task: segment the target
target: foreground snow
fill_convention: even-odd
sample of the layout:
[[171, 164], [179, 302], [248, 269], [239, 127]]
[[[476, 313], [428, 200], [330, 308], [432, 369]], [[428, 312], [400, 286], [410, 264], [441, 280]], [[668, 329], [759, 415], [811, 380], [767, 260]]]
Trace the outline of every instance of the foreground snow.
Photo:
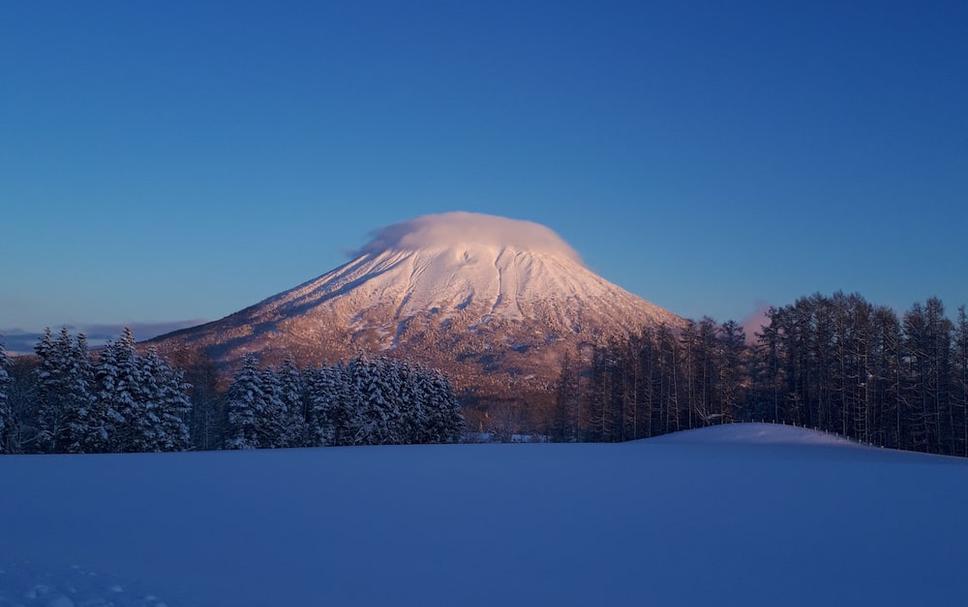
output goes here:
[[[573, 605], [606, 604], [697, 605], [954, 604], [968, 591], [962, 570], [968, 559], [968, 461], [804, 440], [805, 430], [731, 426], [621, 445], [471, 445], [110, 456], [0, 457], [0, 598], [0, 605], [129, 605], [144, 604], [234, 606], [333, 605]], [[106, 580], [78, 588], [80, 574]]]

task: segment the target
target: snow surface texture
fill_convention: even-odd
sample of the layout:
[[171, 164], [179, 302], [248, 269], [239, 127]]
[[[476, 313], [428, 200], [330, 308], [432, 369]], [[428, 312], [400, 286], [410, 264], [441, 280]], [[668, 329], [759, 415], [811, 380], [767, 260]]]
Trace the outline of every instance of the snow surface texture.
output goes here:
[[115, 578], [90, 571], [76, 565], [52, 571], [38, 568], [29, 562], [15, 562], [0, 566], [0, 607], [27, 606], [60, 607], [170, 607], [163, 599], [148, 592], [141, 591]]
[[[376, 605], [913, 605], [958, 604], [968, 592], [963, 566], [968, 560], [968, 461], [839, 444], [803, 444], [802, 433], [781, 429], [794, 443], [723, 442], [719, 434], [734, 427], [693, 432], [687, 442], [672, 438], [620, 444], [467, 445], [94, 456], [9, 456], [1, 458], [0, 560], [31, 563], [29, 571], [61, 572], [73, 565], [113, 576], [123, 588], [147, 589], [171, 606]], [[24, 580], [12, 589], [0, 581], [3, 597], [41, 583], [70, 599], [71, 578], [53, 579], [53, 573], [38, 581]], [[12, 604], [46, 604], [17, 596]]]
[[659, 436], [650, 440], [654, 442], [683, 443], [706, 443], [763, 444], [860, 446], [859, 444], [841, 436], [826, 432], [793, 426], [767, 423], [736, 423], [684, 431]]
[[460, 389], [476, 388], [486, 381], [503, 387], [505, 397], [522, 395], [516, 387], [508, 389], [511, 380], [531, 381], [542, 390], [560, 374], [559, 358], [565, 351], [573, 354], [578, 343], [592, 343], [662, 323], [678, 327], [681, 318], [603, 279], [585, 266], [576, 252], [549, 228], [530, 222], [470, 213], [449, 213], [422, 217], [384, 228], [349, 262], [317, 278], [218, 321], [153, 340], [163, 352], [204, 349], [218, 361], [232, 364], [251, 351], [262, 354], [263, 362], [278, 362], [290, 353], [302, 364], [330, 362], [358, 354], [391, 352], [445, 371]]

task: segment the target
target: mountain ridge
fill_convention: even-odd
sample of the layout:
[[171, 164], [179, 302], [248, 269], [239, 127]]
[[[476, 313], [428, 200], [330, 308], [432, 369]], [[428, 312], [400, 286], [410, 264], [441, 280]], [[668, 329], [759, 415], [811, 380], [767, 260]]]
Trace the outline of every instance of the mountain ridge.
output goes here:
[[566, 351], [659, 324], [679, 326], [683, 319], [603, 279], [586, 267], [574, 250], [549, 229], [539, 224], [470, 213], [450, 213], [421, 217], [382, 229], [350, 260], [335, 269], [221, 319], [161, 336], [147, 342], [166, 352], [202, 351], [223, 365], [232, 366], [248, 353], [257, 353], [269, 364], [291, 355], [301, 364], [331, 363], [362, 353], [405, 357], [446, 371], [461, 390], [508, 397], [549, 388], [557, 374], [560, 359]]

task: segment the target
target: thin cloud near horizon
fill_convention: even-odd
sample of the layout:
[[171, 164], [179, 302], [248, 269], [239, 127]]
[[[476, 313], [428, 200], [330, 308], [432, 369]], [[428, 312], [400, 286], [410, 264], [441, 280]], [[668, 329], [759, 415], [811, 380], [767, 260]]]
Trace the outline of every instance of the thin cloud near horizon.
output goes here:
[[[205, 323], [205, 319], [191, 319], [187, 320], [146, 322], [74, 324], [68, 323], [53, 325], [49, 328], [53, 331], [59, 331], [62, 326], [75, 333], [82, 332], [86, 335], [90, 343], [95, 346], [117, 337], [125, 327], [130, 328], [139, 341], [150, 339], [171, 332]], [[28, 331], [17, 328], [0, 329], [0, 341], [10, 354], [21, 354], [33, 352], [34, 346], [43, 335], [43, 331]]]

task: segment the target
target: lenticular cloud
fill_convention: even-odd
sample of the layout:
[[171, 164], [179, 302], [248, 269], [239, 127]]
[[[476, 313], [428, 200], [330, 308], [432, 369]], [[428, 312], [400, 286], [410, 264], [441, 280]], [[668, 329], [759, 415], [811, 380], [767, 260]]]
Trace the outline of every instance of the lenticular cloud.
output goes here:
[[390, 250], [404, 250], [413, 251], [425, 249], [473, 246], [486, 246], [498, 248], [510, 248], [560, 256], [579, 262], [581, 257], [563, 239], [550, 229], [537, 223], [484, 214], [465, 212], [449, 212], [423, 216], [387, 226], [375, 232], [371, 241], [360, 250], [359, 254], [377, 254]]

